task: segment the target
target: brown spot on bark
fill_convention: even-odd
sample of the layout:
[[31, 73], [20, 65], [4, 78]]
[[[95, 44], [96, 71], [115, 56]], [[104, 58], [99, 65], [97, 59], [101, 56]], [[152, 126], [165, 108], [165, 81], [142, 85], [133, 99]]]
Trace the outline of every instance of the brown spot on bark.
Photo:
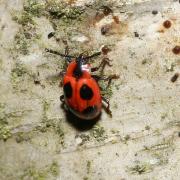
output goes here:
[[177, 55], [178, 54], [180, 54], [180, 46], [175, 46], [172, 50], [173, 53]]
[[167, 20], [165, 22], [164, 20], [163, 26], [168, 29], [171, 27], [171, 21]]
[[116, 24], [119, 24], [120, 22], [119, 17], [117, 16], [113, 16], [113, 19]]
[[179, 76], [179, 73], [175, 73], [171, 79], [171, 82], [174, 82], [172, 83], [176, 82]]
[[106, 45], [102, 47], [102, 53], [105, 55], [107, 55], [109, 51], [111, 51], [110, 47], [109, 49], [108, 46], [107, 47]]
[[113, 11], [107, 6], [103, 6], [103, 12], [105, 16], [107, 16], [111, 13], [113, 13]]

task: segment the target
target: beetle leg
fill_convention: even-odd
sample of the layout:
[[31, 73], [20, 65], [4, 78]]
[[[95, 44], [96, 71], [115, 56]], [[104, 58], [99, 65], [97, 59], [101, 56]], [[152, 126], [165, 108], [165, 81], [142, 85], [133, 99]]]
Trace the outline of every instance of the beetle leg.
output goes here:
[[110, 116], [111, 118], [112, 116], [112, 111], [110, 109], [110, 105], [109, 100], [108, 100], [104, 97], [102, 95], [102, 101], [107, 104], [106, 107], [103, 103], [103, 106], [105, 110]]
[[108, 84], [106, 88], [108, 88], [110, 85], [113, 79], [117, 79], [120, 77], [118, 75], [114, 74], [112, 75], [110, 75], [106, 77], [104, 76], [92, 75], [93, 78], [98, 82], [100, 80], [108, 81]]
[[110, 63], [110, 59], [108, 58], [103, 58], [99, 66], [92, 68], [91, 69], [92, 72], [98, 71], [101, 67], [102, 68], [101, 71], [101, 73], [104, 69], [106, 65], [111, 66], [112, 66]]
[[102, 77], [101, 76], [92, 74], [91, 77], [93, 77], [96, 81], [97, 82], [100, 80], [105, 80], [101, 78], [104, 78]]
[[68, 62], [70, 62], [72, 58], [77, 58], [74, 56], [68, 55], [60, 53], [51, 49], [45, 48], [45, 51], [50, 53], [58, 55], [62, 57], [65, 57]]
[[65, 102], [64, 95], [61, 95], [60, 98], [61, 103], [62, 101], [61, 107], [66, 110], [68, 110], [68, 108]]
[[[108, 81], [108, 83], [106, 89], [109, 88], [110, 85], [113, 79], [115, 79], [119, 78], [119, 76], [115, 74], [111, 75], [107, 77], [104, 77], [96, 75], [92, 75], [93, 78], [97, 81], [101, 80]], [[110, 105], [109, 100], [107, 100], [103, 95], [102, 97], [102, 101], [107, 104], [106, 107], [103, 103], [103, 106], [105, 110], [110, 116], [111, 118], [112, 116], [112, 111], [110, 109]], [[100, 89], [102, 90], [101, 86]]]
[[119, 77], [119, 75], [114, 74], [112, 75], [109, 76], [105, 78], [107, 79], [103, 79], [108, 81], [108, 84], [106, 88], [108, 88], [110, 85], [113, 79], [118, 79]]
[[101, 52], [97, 52], [89, 56], [83, 58], [86, 60], [93, 58], [97, 56], [101, 55]]
[[63, 103], [65, 103], [64, 96], [65, 95], [61, 95], [60, 97], [60, 101]]

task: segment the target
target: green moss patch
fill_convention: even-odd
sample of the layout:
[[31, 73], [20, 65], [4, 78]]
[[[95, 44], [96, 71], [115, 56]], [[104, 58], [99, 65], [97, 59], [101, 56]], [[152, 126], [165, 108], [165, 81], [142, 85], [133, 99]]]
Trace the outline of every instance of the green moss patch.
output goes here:
[[35, 29], [33, 28], [35, 27], [29, 27], [26, 29], [20, 28], [19, 32], [15, 35], [14, 42], [14, 50], [19, 53], [24, 55], [28, 55], [29, 53], [29, 49], [33, 43], [34, 42], [40, 39], [42, 37], [38, 34], [37, 34]]
[[19, 12], [15, 12], [11, 15], [13, 15], [13, 20], [17, 22], [19, 24], [23, 26], [35, 25], [35, 23], [33, 19], [33, 17], [39, 17], [43, 15], [45, 6], [44, 5], [44, 4], [38, 2], [38, 0], [26, 0], [24, 3], [23, 7], [23, 11]]
[[98, 142], [103, 141], [107, 138], [107, 136], [105, 132], [105, 129], [102, 127], [98, 125], [97, 125], [95, 126], [94, 126], [90, 133], [91, 137], [95, 138]]
[[27, 89], [24, 85], [25, 82], [26, 84], [26, 81], [30, 80], [34, 77], [32, 75], [25, 66], [21, 63], [15, 63], [14, 67], [11, 71], [11, 82], [13, 89], [17, 91], [17, 90], [24, 91], [22, 90], [27, 90]]
[[[20, 121], [25, 114], [30, 111], [32, 110], [21, 110], [9, 111], [8, 107], [7, 106], [7, 105], [0, 103], [0, 140], [4, 140], [5, 141], [12, 136], [11, 130], [14, 122]], [[21, 141], [20, 139], [19, 141]], [[20, 134], [19, 135], [20, 137]]]
[[17, 143], [21, 143], [27, 141], [29, 141], [30, 140], [32, 136], [32, 132], [18, 132], [17, 134], [16, 132], [15, 139]]
[[46, 166], [43, 168], [41, 168], [41, 169], [34, 166], [31, 166], [25, 169], [23, 173], [23, 175], [21, 175], [20, 179], [23, 180], [27, 179], [40, 180], [45, 180], [53, 177], [57, 177], [59, 174], [59, 168], [58, 163], [54, 161], [53, 163], [48, 166]]
[[10, 128], [8, 126], [8, 121], [5, 111], [5, 104], [0, 104], [0, 140], [4, 140], [5, 142], [9, 137], [10, 139], [11, 135]]
[[91, 161], [87, 161], [87, 166], [86, 164], [87, 168], [87, 174], [91, 173], [90, 172], [91, 166]]
[[139, 175], [151, 172], [153, 169], [153, 168], [150, 164], [144, 163], [140, 164], [137, 164], [131, 167], [127, 167], [127, 171], [131, 173], [129, 174], [138, 174]]
[[18, 33], [17, 33], [15, 37], [14, 48], [17, 52], [23, 54], [23, 55], [27, 55], [29, 53], [29, 49], [34, 41], [38, 40], [41, 36], [40, 35], [36, 33], [36, 24], [34, 20], [34, 17], [40, 17], [43, 13], [44, 12], [43, 9], [44, 8], [43, 4], [38, 3], [38, 1], [34, 0], [27, 0], [29, 1], [25, 1], [23, 10], [22, 11], [14, 12], [12, 14], [12, 19], [21, 25], [21, 26]]
[[46, 10], [49, 14], [52, 19], [59, 19], [65, 23], [72, 23], [73, 20], [77, 20], [75, 21], [81, 20], [81, 16], [84, 12], [84, 9], [82, 7], [78, 7], [70, 6], [64, 3], [60, 3], [56, 0], [49, 0], [51, 1], [47, 1], [46, 6]]
[[25, 55], [27, 55], [29, 52], [28, 48], [30, 47], [30, 44], [29, 44], [27, 39], [26, 38], [24, 33], [22, 32], [18, 32], [15, 36], [15, 40], [14, 38], [15, 42], [14, 49], [19, 53]]
[[4, 140], [5, 141], [12, 136], [11, 132], [7, 125], [2, 123], [0, 123], [0, 140]]
[[44, 133], [45, 132], [49, 131], [48, 130], [52, 131], [57, 135], [58, 135], [60, 143], [60, 144], [64, 146], [64, 131], [62, 127], [62, 125], [60, 121], [60, 119], [53, 119], [48, 117], [47, 113], [50, 107], [50, 103], [46, 100], [43, 100], [42, 107], [43, 105], [42, 121], [42, 125], [41, 127], [37, 127], [37, 129], [35, 130], [37, 130]]

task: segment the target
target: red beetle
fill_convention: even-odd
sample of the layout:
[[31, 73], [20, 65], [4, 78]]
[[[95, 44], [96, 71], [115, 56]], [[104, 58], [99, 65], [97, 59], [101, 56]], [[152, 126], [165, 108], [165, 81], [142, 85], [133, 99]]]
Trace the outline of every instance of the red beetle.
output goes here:
[[97, 82], [97, 81], [102, 79], [105, 80], [109, 80], [109, 84], [110, 83], [111, 79], [116, 78], [118, 77], [115, 75], [104, 78], [97, 76], [91, 75], [91, 72], [97, 71], [100, 67], [104, 68], [106, 64], [110, 65], [108, 59], [109, 58], [104, 58], [100, 65], [100, 66], [93, 68], [90, 67], [90, 64], [88, 64], [88, 60], [93, 57], [97, 56], [101, 54], [101, 52], [98, 52], [92, 55], [87, 57], [83, 57], [83, 54], [78, 57], [70, 56], [66, 54], [65, 55], [57, 52], [50, 49], [46, 49], [47, 52], [53, 53], [61, 56], [66, 58], [69, 63], [65, 74], [63, 78], [63, 87], [64, 93], [65, 94], [60, 97], [61, 101], [65, 102], [69, 110], [79, 118], [89, 120], [94, 119], [100, 115], [102, 107], [102, 100], [104, 100], [108, 105], [106, 109], [111, 115], [111, 111], [109, 110], [109, 102], [105, 100], [106, 99], [101, 96], [100, 88]]

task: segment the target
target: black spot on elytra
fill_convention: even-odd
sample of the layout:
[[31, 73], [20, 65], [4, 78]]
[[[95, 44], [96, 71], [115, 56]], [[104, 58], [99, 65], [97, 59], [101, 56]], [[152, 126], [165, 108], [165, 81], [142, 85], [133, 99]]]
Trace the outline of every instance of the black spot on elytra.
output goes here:
[[87, 107], [85, 110], [84, 109], [82, 113], [85, 114], [92, 114], [97, 110], [96, 106], [91, 106]]
[[64, 89], [64, 93], [67, 98], [71, 98], [72, 96], [72, 87], [70, 82], [69, 82], [65, 84], [63, 88]]
[[93, 96], [93, 92], [91, 88], [84, 84], [80, 89], [80, 97], [85, 100], [90, 100]]

